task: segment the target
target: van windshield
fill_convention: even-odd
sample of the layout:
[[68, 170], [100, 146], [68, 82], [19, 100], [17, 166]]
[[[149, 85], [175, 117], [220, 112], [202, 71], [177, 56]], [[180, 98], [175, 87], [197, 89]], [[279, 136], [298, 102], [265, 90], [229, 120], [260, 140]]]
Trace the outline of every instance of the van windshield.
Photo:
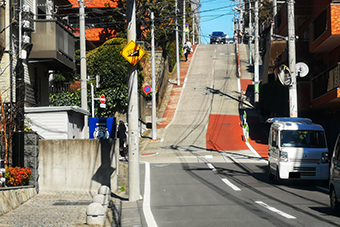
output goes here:
[[283, 130], [280, 135], [281, 139], [281, 147], [298, 147], [317, 148], [326, 148], [326, 144], [324, 132], [323, 131], [305, 130]]

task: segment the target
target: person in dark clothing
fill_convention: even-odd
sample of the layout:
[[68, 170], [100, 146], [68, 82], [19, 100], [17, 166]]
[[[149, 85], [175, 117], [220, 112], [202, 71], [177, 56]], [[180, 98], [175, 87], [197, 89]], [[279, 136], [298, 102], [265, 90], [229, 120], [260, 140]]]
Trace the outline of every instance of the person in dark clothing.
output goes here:
[[190, 54], [192, 47], [190, 42], [189, 41], [185, 43], [183, 47], [183, 53], [185, 57], [185, 63], [188, 59], [188, 55]]
[[125, 158], [126, 154], [126, 147], [124, 145], [126, 141], [126, 127], [123, 121], [121, 120], [120, 119], [118, 127], [118, 131], [117, 135], [118, 133], [119, 143], [119, 151], [121, 156]]

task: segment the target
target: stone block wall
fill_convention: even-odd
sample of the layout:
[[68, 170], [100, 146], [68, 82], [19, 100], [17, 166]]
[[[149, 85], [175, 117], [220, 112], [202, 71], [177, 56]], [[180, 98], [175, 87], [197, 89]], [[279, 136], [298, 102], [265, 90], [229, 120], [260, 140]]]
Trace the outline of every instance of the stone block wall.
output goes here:
[[36, 189], [38, 193], [39, 191], [39, 186], [38, 181], [39, 175], [38, 171], [39, 163], [38, 155], [39, 157], [39, 146], [38, 148], [39, 142], [39, 136], [37, 133], [33, 132], [29, 132], [25, 133], [24, 142], [25, 143], [24, 148], [24, 163], [25, 167], [30, 167], [30, 168], [32, 172], [32, 177], [30, 181], [30, 185], [33, 185]]
[[12, 210], [13, 210], [33, 197], [37, 194], [37, 192], [34, 187], [14, 187], [10, 189], [6, 188], [4, 188], [0, 189], [0, 216]]

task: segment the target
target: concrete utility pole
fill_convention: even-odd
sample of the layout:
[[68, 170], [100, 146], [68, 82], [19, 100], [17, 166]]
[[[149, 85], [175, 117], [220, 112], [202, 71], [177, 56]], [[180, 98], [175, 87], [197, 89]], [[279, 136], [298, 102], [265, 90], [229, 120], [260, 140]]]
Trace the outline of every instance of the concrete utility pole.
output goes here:
[[254, 13], [255, 15], [255, 29], [254, 33], [255, 39], [254, 45], [255, 45], [254, 49], [255, 53], [254, 64], [254, 102], [257, 103], [259, 102], [259, 19], [258, 15], [259, 13], [258, 4], [258, 0], [256, 0], [255, 3]]
[[292, 83], [290, 87], [289, 86], [290, 106], [290, 117], [296, 117], [298, 116], [297, 109], [298, 111], [297, 95], [296, 72], [296, 57], [295, 40], [294, 9], [294, 0], [287, 0], [288, 22], [288, 52], [289, 68], [291, 73]]
[[276, 0], [272, 0], [273, 14], [273, 22], [274, 24], [275, 17], [277, 14], [277, 1]]
[[155, 140], [157, 139], [157, 135], [156, 114], [156, 88], [155, 69], [155, 46], [154, 27], [155, 29], [154, 22], [154, 14], [155, 13], [151, 12], [151, 19], [152, 23], [151, 30], [151, 43], [152, 51], [151, 55], [152, 59], [152, 139]]
[[277, 14], [277, 2], [276, 0], [272, 0], [273, 13], [273, 17], [271, 31], [271, 41], [272, 39], [272, 35], [274, 34], [275, 18]]
[[192, 38], [192, 44], [195, 45], [195, 14], [193, 14], [193, 20], [192, 24], [193, 30], [192, 35], [193, 33]]
[[[240, 34], [243, 34], [243, 4], [242, 0], [239, 0], [239, 12], [240, 10], [239, 15], [239, 28]], [[240, 37], [239, 44], [242, 44], [243, 42], [243, 38], [241, 38]]]
[[[138, 118], [138, 75], [136, 66], [128, 65], [128, 76], [129, 80], [128, 89], [128, 101], [129, 99], [128, 108], [128, 145], [129, 153], [128, 157], [129, 165], [129, 201], [136, 201], [140, 199], [140, 189], [139, 166], [139, 141]], [[136, 19], [135, 4], [135, 0], [127, 0], [127, 42], [132, 40], [136, 41]]]
[[22, 12], [23, 8], [22, 1], [19, 1], [19, 24], [18, 28], [19, 30], [18, 56], [15, 69], [16, 75], [16, 80], [15, 85], [17, 114], [16, 118], [17, 130], [13, 136], [13, 147], [12, 162], [13, 166], [24, 167], [24, 118], [25, 120], [24, 112], [25, 92], [24, 73], [22, 43]]
[[185, 28], [186, 20], [186, 14], [185, 16], [186, 11], [185, 0], [183, 0], [183, 39], [182, 41], [183, 45], [185, 44], [186, 40]]
[[252, 64], [252, 12], [251, 14], [252, 9], [251, 0], [249, 0], [249, 42], [248, 40], [249, 44], [249, 48], [250, 52], [249, 57], [249, 64]]
[[[87, 111], [88, 110], [87, 99], [87, 80], [86, 59], [86, 52], [85, 23], [84, 0], [79, 0], [79, 22], [80, 50], [80, 64], [81, 84], [81, 108]], [[83, 138], [87, 138], [88, 134], [88, 116], [84, 115], [84, 121]]]
[[175, 5], [175, 17], [176, 33], [176, 64], [177, 80], [177, 85], [180, 86], [180, 68], [179, 51], [179, 36], [178, 31], [179, 33], [178, 20], [178, 11], [177, 0], [176, 0]]

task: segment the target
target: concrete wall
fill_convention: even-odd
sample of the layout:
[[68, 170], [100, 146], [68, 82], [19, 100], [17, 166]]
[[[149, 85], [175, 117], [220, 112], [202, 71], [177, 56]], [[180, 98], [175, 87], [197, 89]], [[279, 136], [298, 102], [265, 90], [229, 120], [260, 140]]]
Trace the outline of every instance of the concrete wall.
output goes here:
[[116, 191], [117, 187], [117, 164], [118, 160], [117, 152], [115, 152], [115, 146], [116, 140], [102, 140], [89, 139], [85, 140], [39, 140], [39, 190], [43, 192], [46, 191], [84, 191], [97, 193], [99, 186], [104, 185], [110, 187], [112, 192]]

